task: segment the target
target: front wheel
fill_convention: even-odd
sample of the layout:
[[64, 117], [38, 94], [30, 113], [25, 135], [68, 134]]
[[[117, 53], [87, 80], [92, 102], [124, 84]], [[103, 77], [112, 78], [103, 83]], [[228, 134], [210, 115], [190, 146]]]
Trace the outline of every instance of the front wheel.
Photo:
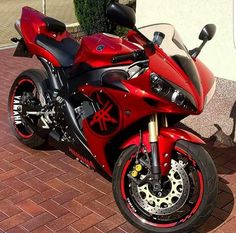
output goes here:
[[[166, 233], [176, 233], [191, 232], [199, 227], [207, 220], [216, 204], [218, 189], [218, 179], [215, 166], [209, 154], [199, 145], [184, 141], [178, 141], [173, 151], [171, 163], [171, 169], [167, 177], [162, 177], [161, 181], [162, 185], [162, 191], [155, 192], [150, 184], [137, 185], [137, 180], [142, 181], [150, 172], [150, 168], [141, 165], [135, 175], [135, 179], [132, 178], [132, 173], [137, 165], [137, 159], [136, 154], [137, 150], [137, 146], [132, 146], [123, 151], [115, 166], [113, 176], [113, 190], [115, 199], [121, 212], [129, 222], [145, 232]], [[148, 165], [148, 157], [144, 154], [138, 155], [139, 161], [145, 161]]]

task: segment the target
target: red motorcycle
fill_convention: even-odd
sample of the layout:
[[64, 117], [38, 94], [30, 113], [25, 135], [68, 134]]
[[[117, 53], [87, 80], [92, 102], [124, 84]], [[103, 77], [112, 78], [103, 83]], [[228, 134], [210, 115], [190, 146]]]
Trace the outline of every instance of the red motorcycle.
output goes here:
[[204, 27], [198, 38], [204, 42], [198, 47], [189, 52], [172, 25], [166, 24], [158, 24], [136, 29], [135, 24], [135, 13], [131, 8], [117, 3], [111, 3], [107, 9], [107, 17], [116, 24], [124, 26], [131, 29], [125, 39], [110, 34], [100, 33], [84, 37], [77, 42], [66, 30], [65, 24], [28, 7], [23, 7], [21, 20], [16, 22], [15, 26], [22, 38], [12, 38], [18, 45], [14, 55], [25, 57], [37, 56], [46, 70], [29, 69], [20, 74], [12, 85], [9, 97], [9, 117], [11, 126], [17, 138], [24, 144], [32, 148], [39, 148], [46, 142], [112, 181], [115, 200], [121, 212], [129, 222], [146, 232], [190, 232], [202, 225], [211, 213], [216, 203], [218, 184], [216, 169], [210, 156], [202, 147], [203, 141], [191, 133], [174, 127], [175, 123], [191, 114], [200, 114], [213, 95], [215, 88], [215, 80], [213, 75], [204, 64], [196, 58], [206, 42], [212, 39], [216, 30], [215, 25], [209, 24]]

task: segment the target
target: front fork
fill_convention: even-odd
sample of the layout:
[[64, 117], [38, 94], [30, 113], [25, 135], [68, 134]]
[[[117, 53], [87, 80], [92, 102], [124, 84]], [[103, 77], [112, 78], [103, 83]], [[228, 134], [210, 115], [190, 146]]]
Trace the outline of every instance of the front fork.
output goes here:
[[[159, 132], [158, 127], [158, 118], [157, 114], [155, 114], [150, 117], [150, 119], [148, 125], [149, 136], [149, 140], [151, 148], [151, 155], [152, 159], [151, 168], [153, 181], [153, 187], [154, 191], [159, 191], [161, 188], [161, 173], [160, 160], [158, 150], [158, 146], [157, 148], [158, 142], [158, 136]], [[163, 115], [162, 122], [161, 126], [168, 127], [168, 125], [166, 115]]]

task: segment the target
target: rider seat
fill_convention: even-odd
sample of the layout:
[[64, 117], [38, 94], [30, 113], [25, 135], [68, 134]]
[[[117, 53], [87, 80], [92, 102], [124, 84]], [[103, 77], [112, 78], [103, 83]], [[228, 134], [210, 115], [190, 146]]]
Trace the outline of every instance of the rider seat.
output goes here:
[[73, 65], [74, 63], [75, 56], [80, 46], [79, 42], [78, 42], [71, 38], [66, 38], [60, 41], [58, 41], [54, 39], [49, 37], [42, 34], [41, 34], [37, 36], [36, 40], [36, 44], [37, 44], [51, 53], [58, 61], [61, 65], [63, 67], [68, 67]]

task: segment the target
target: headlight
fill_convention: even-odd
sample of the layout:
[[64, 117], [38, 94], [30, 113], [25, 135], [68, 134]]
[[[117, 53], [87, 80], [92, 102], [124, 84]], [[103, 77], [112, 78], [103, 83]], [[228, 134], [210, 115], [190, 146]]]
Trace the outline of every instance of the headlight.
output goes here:
[[179, 106], [182, 106], [184, 103], [186, 99], [185, 95], [180, 92], [179, 90], [175, 90], [172, 96], [172, 97], [171, 101], [175, 103]]
[[188, 110], [191, 110], [196, 111], [195, 103], [192, 96], [185, 91], [173, 84], [165, 80], [161, 77], [158, 75], [154, 73], [151, 73], [150, 76], [151, 84], [153, 92], [172, 102], [179, 106], [184, 108]]
[[167, 95], [169, 94], [171, 90], [171, 86], [157, 75], [155, 73], [151, 73], [151, 81], [153, 85], [152, 86], [154, 90], [154, 92], [157, 92], [155, 93], [163, 95]]

